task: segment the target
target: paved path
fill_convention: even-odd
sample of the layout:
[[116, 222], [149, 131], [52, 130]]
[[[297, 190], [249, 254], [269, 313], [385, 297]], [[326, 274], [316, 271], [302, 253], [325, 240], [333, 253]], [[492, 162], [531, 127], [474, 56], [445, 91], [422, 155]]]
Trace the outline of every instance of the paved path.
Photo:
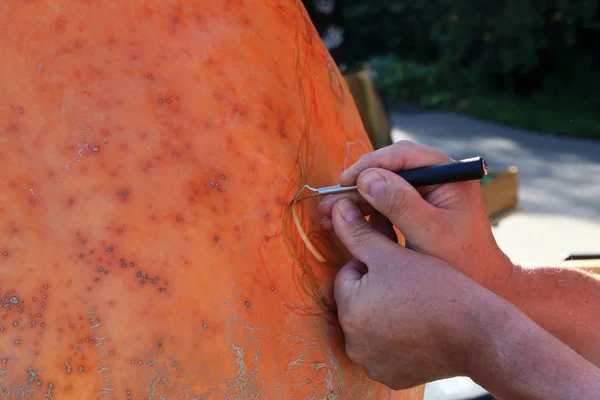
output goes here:
[[497, 241], [504, 251], [517, 262], [532, 263], [555, 263], [571, 252], [600, 252], [600, 142], [555, 137], [512, 128], [451, 113], [423, 112], [406, 114], [395, 113], [390, 116], [393, 128], [393, 140], [408, 139], [441, 150], [456, 159], [480, 155], [484, 157], [491, 168], [515, 165], [519, 168], [519, 197], [523, 211], [504, 220], [494, 230]]
[[[402, 113], [398, 112], [390, 115], [393, 140], [408, 139], [441, 150], [455, 159], [482, 155], [492, 168], [514, 165], [519, 168], [519, 194], [522, 211], [503, 220], [493, 229], [498, 245], [516, 262], [532, 264], [555, 263], [560, 262], [566, 254], [575, 252], [600, 253], [600, 142], [555, 137], [504, 126], [456, 114], [436, 112], [418, 112]], [[426, 385], [425, 400], [454, 400], [471, 398], [486, 393], [468, 378], [457, 378]]]

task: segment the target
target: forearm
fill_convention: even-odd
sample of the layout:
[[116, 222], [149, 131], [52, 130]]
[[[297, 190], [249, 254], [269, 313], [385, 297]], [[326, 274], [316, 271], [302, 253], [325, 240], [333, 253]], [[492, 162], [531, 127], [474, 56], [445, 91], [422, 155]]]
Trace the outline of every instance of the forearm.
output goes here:
[[472, 324], [471, 360], [469, 374], [473, 380], [498, 397], [510, 399], [546, 400], [555, 399], [595, 399], [600, 391], [600, 370], [532, 321], [518, 309], [504, 300], [494, 296], [495, 300], [487, 301], [481, 309], [486, 311], [477, 316]]
[[498, 294], [520, 309], [539, 325], [568, 345], [599, 368], [600, 366], [600, 277], [571, 268], [557, 267], [545, 267], [527, 268], [515, 265], [509, 284]]

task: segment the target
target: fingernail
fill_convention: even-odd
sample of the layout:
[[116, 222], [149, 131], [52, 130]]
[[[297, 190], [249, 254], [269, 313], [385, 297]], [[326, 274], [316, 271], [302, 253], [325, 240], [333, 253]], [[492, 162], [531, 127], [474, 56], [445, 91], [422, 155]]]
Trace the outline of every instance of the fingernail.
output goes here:
[[341, 214], [343, 218], [346, 222], [351, 222], [360, 218], [361, 218], [361, 214], [360, 214], [358, 209], [354, 203], [354, 202], [350, 200], [345, 198], [340, 200], [338, 206]]
[[376, 171], [372, 170], [373, 171], [367, 171], [360, 179], [358, 185], [361, 190], [370, 196], [374, 196], [386, 186], [387, 182], [383, 175]]
[[330, 202], [333, 197], [333, 195], [329, 195], [327, 196], [318, 204], [319, 206], [324, 205], [325, 205]]

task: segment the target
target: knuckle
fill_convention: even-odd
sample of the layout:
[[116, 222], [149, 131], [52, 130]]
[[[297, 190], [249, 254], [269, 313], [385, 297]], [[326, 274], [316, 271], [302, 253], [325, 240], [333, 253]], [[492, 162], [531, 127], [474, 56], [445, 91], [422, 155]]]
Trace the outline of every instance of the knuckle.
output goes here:
[[359, 158], [360, 159], [356, 162], [355, 167], [357, 174], [358, 174], [373, 165], [376, 164], [377, 156], [377, 152], [372, 152], [366, 154]]
[[409, 140], [405, 139], [402, 139], [395, 142], [394, 141], [394, 145], [403, 149], [408, 149], [414, 147], [415, 143]]
[[364, 360], [364, 356], [362, 351], [355, 345], [351, 342], [347, 341], [345, 346], [346, 354], [350, 360], [357, 364], [361, 364]]
[[342, 327], [346, 335], [352, 337], [356, 335], [361, 335], [361, 333], [365, 331], [366, 321], [364, 308], [356, 304], [349, 304], [346, 309], [345, 313], [339, 315], [339, 320]]
[[375, 381], [380, 381], [381, 378], [379, 373], [374, 370], [375, 369], [369, 368], [365, 368], [365, 372], [368, 378]]
[[406, 214], [410, 207], [410, 198], [404, 191], [400, 190], [392, 190], [386, 200], [385, 206], [391, 216], [398, 217], [402, 217]]
[[365, 223], [362, 223], [356, 227], [352, 233], [352, 238], [354, 243], [359, 246], [366, 245], [370, 243], [373, 239], [376, 233], [371, 226]]

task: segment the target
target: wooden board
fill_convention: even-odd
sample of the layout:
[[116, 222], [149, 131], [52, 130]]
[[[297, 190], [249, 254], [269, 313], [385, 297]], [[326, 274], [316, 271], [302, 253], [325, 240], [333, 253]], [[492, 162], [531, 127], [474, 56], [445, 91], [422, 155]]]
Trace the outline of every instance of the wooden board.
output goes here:
[[344, 78], [353, 97], [360, 115], [364, 127], [375, 150], [392, 144], [391, 131], [387, 115], [384, 108], [382, 101], [376, 89], [372, 79], [373, 72], [370, 67], [365, 66], [357, 71], [348, 72], [344, 74]]
[[593, 273], [600, 274], [600, 255], [595, 256], [585, 257], [580, 257], [574, 256], [566, 258], [562, 265], [568, 267], [576, 268], [584, 271]]
[[518, 176], [518, 168], [515, 166], [511, 166], [505, 169], [493, 169], [489, 171], [488, 176], [481, 181], [481, 188], [486, 208], [492, 224], [497, 224], [500, 220], [521, 210], [519, 203], [518, 191], [519, 187]]

